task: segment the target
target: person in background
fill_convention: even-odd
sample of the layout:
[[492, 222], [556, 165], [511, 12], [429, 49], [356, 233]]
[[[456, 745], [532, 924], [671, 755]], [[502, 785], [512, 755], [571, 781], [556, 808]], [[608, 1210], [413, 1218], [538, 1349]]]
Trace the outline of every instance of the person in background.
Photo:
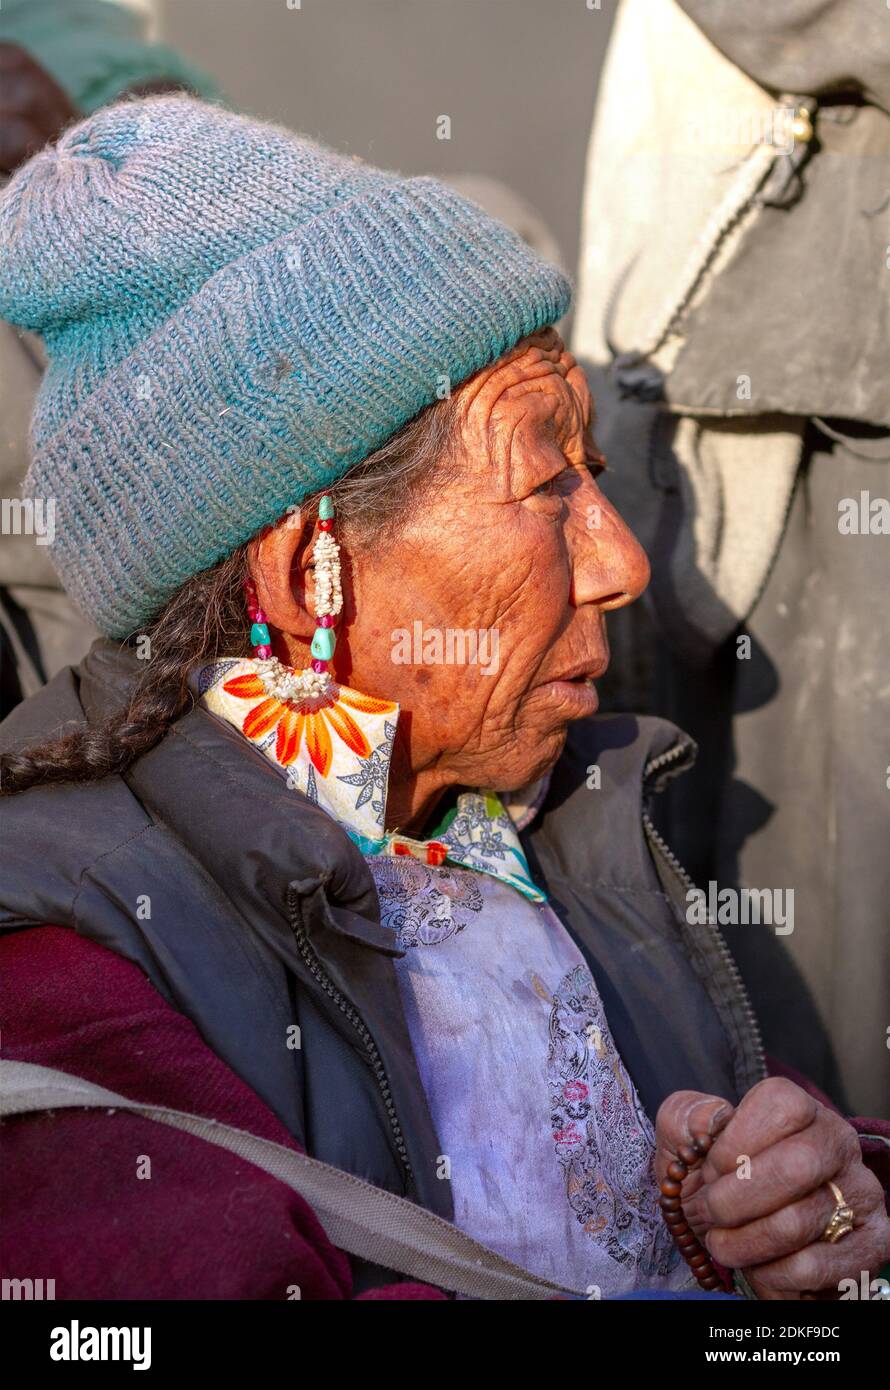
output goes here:
[[889, 854], [890, 650], [886, 614], [890, 553], [890, 274], [887, 257], [890, 176], [890, 10], [849, 1], [622, 0], [607, 57], [589, 154], [574, 350], [589, 365], [597, 397], [600, 441], [613, 466], [603, 486], [644, 542], [654, 570], [648, 602], [616, 617], [606, 707], [656, 710], [686, 728], [701, 747], [697, 770], [668, 790], [662, 827], [697, 882], [768, 890], [794, 912], [783, 924], [721, 923], [755, 1002], [770, 1052], [813, 1078], [839, 1101], [890, 1114], [890, 858]]
[[[5, 0], [0, 8], [0, 187], [18, 166], [78, 118], [127, 93], [142, 94], [182, 89], [212, 97], [216, 88], [209, 78], [166, 46], [150, 41], [153, 19], [150, 5], [131, 0]], [[63, 593], [50, 561], [51, 541], [45, 499], [39, 502], [35, 524], [21, 507], [20, 485], [27, 469], [28, 427], [47, 358], [37, 335], [0, 321], [0, 493], [4, 503], [2, 546], [0, 550], [0, 718], [65, 665], [82, 657], [97, 631]]]

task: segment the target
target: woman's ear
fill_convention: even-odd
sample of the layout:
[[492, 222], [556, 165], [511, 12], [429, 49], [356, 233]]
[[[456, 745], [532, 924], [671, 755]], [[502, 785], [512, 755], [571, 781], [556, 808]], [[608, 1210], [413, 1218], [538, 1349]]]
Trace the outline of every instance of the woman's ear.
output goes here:
[[315, 629], [314, 605], [309, 568], [315, 529], [313, 522], [303, 522], [299, 508], [293, 510], [264, 531], [249, 544], [248, 557], [250, 572], [256, 586], [258, 602], [270, 625], [279, 631], [285, 639], [310, 640]]

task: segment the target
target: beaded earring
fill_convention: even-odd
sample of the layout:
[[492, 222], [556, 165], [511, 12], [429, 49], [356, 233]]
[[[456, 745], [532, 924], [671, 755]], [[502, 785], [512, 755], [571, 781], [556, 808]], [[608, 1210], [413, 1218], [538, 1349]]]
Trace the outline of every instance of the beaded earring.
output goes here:
[[310, 667], [300, 672], [286, 666], [273, 656], [266, 614], [259, 606], [255, 583], [251, 578], [244, 583], [248, 614], [252, 623], [250, 638], [258, 664], [257, 672], [268, 695], [285, 700], [325, 695], [332, 683], [331, 663], [336, 645], [335, 622], [342, 609], [342, 596], [339, 546], [332, 533], [335, 514], [334, 502], [327, 493], [320, 498], [318, 517], [319, 534], [314, 545], [316, 628], [310, 647], [312, 658]]

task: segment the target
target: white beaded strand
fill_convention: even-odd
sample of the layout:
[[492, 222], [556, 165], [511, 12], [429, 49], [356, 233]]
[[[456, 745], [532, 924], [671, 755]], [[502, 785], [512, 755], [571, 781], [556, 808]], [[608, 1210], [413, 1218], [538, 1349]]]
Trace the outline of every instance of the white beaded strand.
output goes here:
[[317, 672], [309, 668], [299, 671], [289, 668], [274, 657], [256, 663], [256, 671], [262, 683], [267, 696], [277, 698], [283, 701], [294, 701], [326, 695], [331, 684], [330, 672]]
[[340, 547], [329, 531], [321, 531], [318, 536], [313, 549], [313, 557], [315, 564], [315, 608], [317, 618], [328, 616], [336, 617], [342, 610], [342, 599], [340, 553]]

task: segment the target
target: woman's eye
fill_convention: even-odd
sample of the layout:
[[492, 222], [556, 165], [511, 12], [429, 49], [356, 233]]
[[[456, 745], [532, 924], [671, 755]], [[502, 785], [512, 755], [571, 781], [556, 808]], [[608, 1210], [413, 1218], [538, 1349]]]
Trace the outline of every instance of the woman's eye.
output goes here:
[[551, 478], [534, 489], [534, 495], [551, 496], [555, 492], [556, 478]]

